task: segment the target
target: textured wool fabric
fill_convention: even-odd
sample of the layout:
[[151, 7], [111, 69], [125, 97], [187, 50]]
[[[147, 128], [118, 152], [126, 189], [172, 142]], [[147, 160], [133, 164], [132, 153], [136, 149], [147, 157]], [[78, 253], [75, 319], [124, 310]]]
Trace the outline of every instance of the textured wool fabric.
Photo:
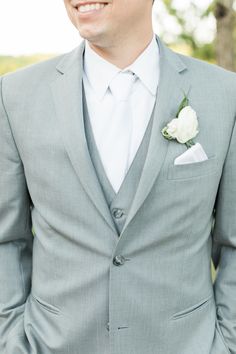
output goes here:
[[[137, 188], [120, 234], [117, 230], [90, 156], [84, 129], [82, 93], [82, 77], [84, 42], [70, 53], [1, 77], [0, 120], [0, 354], [218, 354], [236, 354], [236, 145], [236, 134], [234, 129], [236, 109], [236, 75], [214, 66], [171, 52], [156, 36], [160, 49], [160, 80], [147, 153]], [[174, 117], [183, 98], [183, 92], [188, 93], [190, 104], [198, 114], [200, 132], [195, 140], [202, 145], [209, 159], [203, 162], [174, 166], [174, 159], [186, 150], [185, 145], [164, 139], [160, 131]], [[213, 245], [222, 252], [214, 252], [214, 261], [219, 267], [217, 279], [213, 287], [210, 264]], [[213, 232], [212, 225], [214, 214], [216, 218]], [[118, 209], [116, 216], [122, 215]]]

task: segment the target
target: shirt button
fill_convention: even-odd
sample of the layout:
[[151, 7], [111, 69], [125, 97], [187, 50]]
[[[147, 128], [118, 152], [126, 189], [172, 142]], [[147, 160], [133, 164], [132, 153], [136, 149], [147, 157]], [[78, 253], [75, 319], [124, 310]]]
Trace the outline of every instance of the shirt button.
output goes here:
[[124, 214], [124, 211], [121, 209], [116, 208], [112, 210], [113, 216], [117, 219], [121, 218]]
[[121, 256], [123, 255], [117, 255], [119, 256], [115, 256], [113, 259], [113, 264], [116, 266], [120, 266], [124, 264], [126, 260], [125, 257]]

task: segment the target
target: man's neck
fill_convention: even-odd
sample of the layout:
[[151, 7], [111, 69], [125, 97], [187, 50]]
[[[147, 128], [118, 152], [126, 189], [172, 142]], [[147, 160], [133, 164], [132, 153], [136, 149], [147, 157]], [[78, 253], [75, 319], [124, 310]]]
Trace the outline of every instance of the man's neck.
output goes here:
[[106, 60], [121, 69], [123, 69], [132, 64], [137, 58], [147, 47], [150, 43], [153, 37], [153, 32], [151, 31], [142, 41], [138, 40], [134, 42], [129, 41], [125, 42], [123, 41], [121, 45], [114, 45], [106, 48], [95, 45], [89, 42], [90, 47], [99, 55]]

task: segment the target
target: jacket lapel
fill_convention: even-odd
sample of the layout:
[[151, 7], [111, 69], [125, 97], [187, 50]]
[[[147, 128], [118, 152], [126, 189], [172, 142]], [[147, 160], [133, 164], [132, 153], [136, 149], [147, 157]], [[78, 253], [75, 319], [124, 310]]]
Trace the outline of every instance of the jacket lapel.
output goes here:
[[176, 114], [184, 93], [188, 93], [190, 86], [186, 78], [186, 74], [187, 68], [177, 55], [169, 49], [156, 37], [160, 50], [160, 77], [156, 102], [154, 110], [154, 117], [152, 130], [147, 154], [143, 170], [136, 193], [129, 212], [124, 226], [122, 232], [121, 237], [128, 225], [144, 202], [157, 178], [160, 171], [166, 155], [169, 142], [162, 137], [161, 130]]
[[84, 127], [83, 116], [82, 91], [83, 56], [85, 42], [83, 41], [80, 46], [70, 53], [66, 55], [58, 65], [57, 69], [60, 73], [59, 78], [51, 83], [51, 87], [57, 116], [59, 120], [61, 127], [64, 144], [71, 162], [82, 184], [84, 189], [99, 212], [114, 232], [117, 233], [112, 217], [92, 163], [88, 149], [87, 144]]

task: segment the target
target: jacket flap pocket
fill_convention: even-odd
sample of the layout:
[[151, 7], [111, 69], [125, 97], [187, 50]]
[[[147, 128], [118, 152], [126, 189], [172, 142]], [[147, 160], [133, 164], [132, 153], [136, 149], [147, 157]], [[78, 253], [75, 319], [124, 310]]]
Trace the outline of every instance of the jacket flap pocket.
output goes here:
[[37, 297], [33, 294], [31, 292], [31, 299], [36, 303], [42, 307], [44, 309], [52, 313], [56, 314], [60, 314], [60, 309], [55, 306], [46, 302], [43, 300], [38, 298], [38, 295]]
[[211, 295], [197, 303], [185, 309], [174, 314], [172, 317], [173, 320], [179, 319], [192, 314], [204, 308], [210, 301], [213, 297], [212, 293]]

